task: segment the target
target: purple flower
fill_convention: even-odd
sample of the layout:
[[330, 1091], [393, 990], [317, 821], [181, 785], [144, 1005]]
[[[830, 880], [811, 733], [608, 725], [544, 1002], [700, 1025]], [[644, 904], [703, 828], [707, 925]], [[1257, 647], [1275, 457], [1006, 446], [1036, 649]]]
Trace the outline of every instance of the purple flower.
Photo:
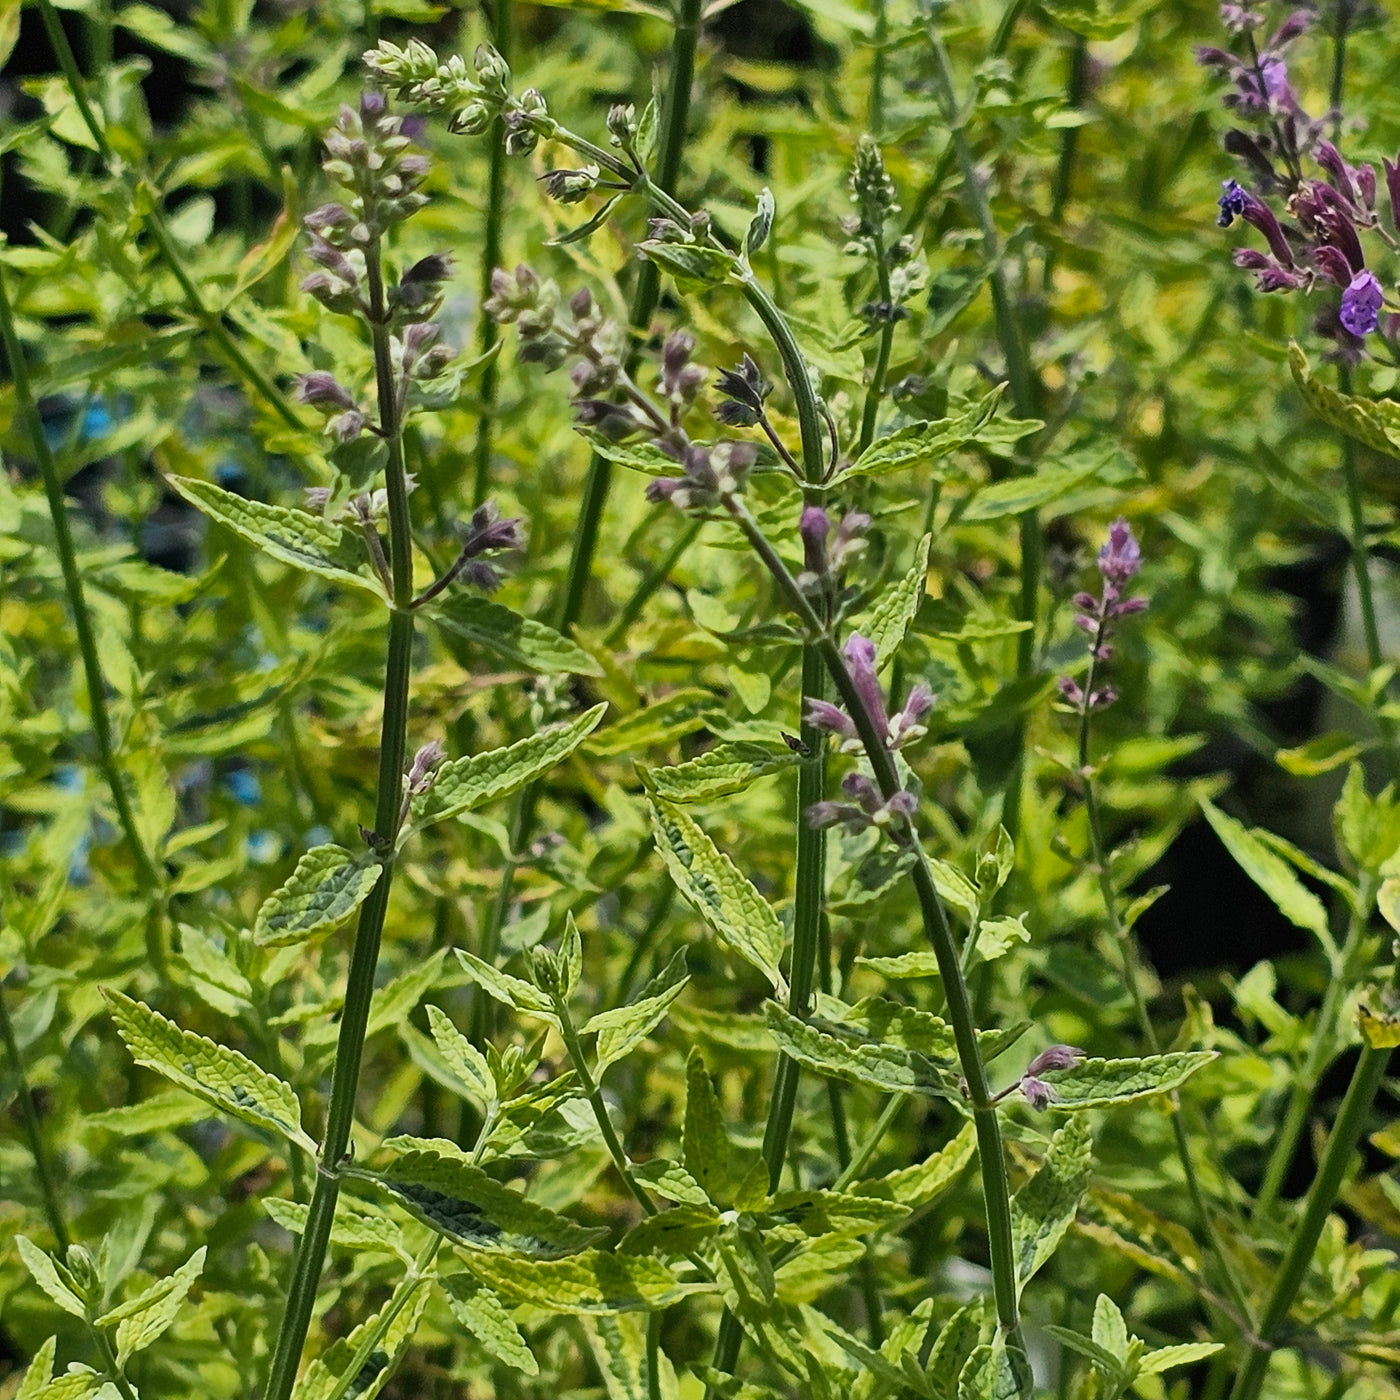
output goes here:
[[1020, 1082], [1019, 1087], [1029, 1105], [1037, 1111], [1043, 1111], [1060, 1096], [1054, 1086], [1033, 1076], [1026, 1075]]
[[929, 686], [923, 682], [918, 682], [911, 689], [903, 707], [891, 720], [889, 727], [891, 748], [898, 749], [924, 736], [928, 731], [920, 722], [935, 704], [935, 697]]
[[1217, 223], [1221, 227], [1229, 227], [1236, 217], [1243, 216], [1248, 202], [1248, 194], [1236, 180], [1230, 179], [1222, 183], [1222, 194], [1218, 201], [1220, 212]]
[[854, 739], [857, 734], [855, 724], [842, 708], [830, 702], [809, 697], [807, 703], [806, 722], [814, 727], [841, 735], [843, 738]]
[[1137, 574], [1141, 566], [1140, 548], [1125, 517], [1120, 517], [1111, 525], [1108, 539], [1098, 555], [1098, 567], [1105, 580], [1119, 587]]
[[1362, 270], [1354, 276], [1342, 296], [1339, 316], [1342, 324], [1351, 334], [1360, 337], [1377, 329], [1383, 294], [1379, 281], [1370, 271]]
[[877, 653], [874, 643], [858, 633], [853, 633], [846, 643], [844, 654], [850, 669], [852, 679], [866, 709], [877, 730], [883, 733], [888, 731], [888, 721], [885, 710], [883, 693], [875, 670]]
[[1034, 1058], [1027, 1067], [1026, 1075], [1038, 1076], [1048, 1071], [1070, 1069], [1075, 1068], [1085, 1057], [1085, 1052], [1079, 1048], [1057, 1043], [1049, 1047]]

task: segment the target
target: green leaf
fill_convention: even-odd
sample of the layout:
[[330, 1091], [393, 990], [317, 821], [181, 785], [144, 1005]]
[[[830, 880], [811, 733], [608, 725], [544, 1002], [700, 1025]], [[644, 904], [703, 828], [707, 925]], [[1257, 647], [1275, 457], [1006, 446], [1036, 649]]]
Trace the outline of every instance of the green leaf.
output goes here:
[[136, 1062], [156, 1070], [183, 1089], [247, 1123], [283, 1137], [314, 1154], [316, 1146], [300, 1126], [300, 1105], [292, 1088], [239, 1053], [179, 1027], [156, 1012], [121, 993], [103, 989], [118, 1030]]
[[1126, 1360], [1129, 1342], [1129, 1334], [1121, 1311], [1112, 1299], [1101, 1293], [1096, 1300], [1091, 1330], [1091, 1336], [1096, 1345], [1120, 1361]]
[[412, 802], [413, 820], [417, 828], [462, 814], [513, 793], [548, 772], [577, 748], [600, 721], [607, 704], [599, 704], [564, 723], [550, 726], [507, 747], [453, 760], [440, 767], [430, 791]]
[[1090, 1134], [1082, 1119], [1071, 1120], [1053, 1135], [1045, 1160], [1034, 1176], [1018, 1190], [1012, 1202], [1013, 1247], [1016, 1258], [1019, 1291], [1055, 1252], [1075, 1217], [1091, 1172]]
[[1299, 777], [1318, 776], [1350, 762], [1363, 752], [1363, 744], [1347, 731], [1333, 731], [1315, 737], [1303, 745], [1288, 749], [1279, 749], [1275, 755], [1276, 762], [1288, 772]]
[[1400, 878], [1392, 876], [1383, 881], [1377, 893], [1377, 910], [1395, 932], [1400, 934]]
[[1175, 1052], [1135, 1059], [1085, 1059], [1072, 1069], [1047, 1071], [1040, 1077], [1054, 1088], [1056, 1096], [1048, 1107], [1059, 1112], [1120, 1105], [1177, 1088], [1193, 1074], [1218, 1057], [1215, 1051], [1202, 1052]]
[[786, 748], [778, 749], [751, 742], [718, 744], [692, 760], [673, 766], [655, 768], [639, 764], [636, 771], [649, 793], [666, 802], [677, 804], [708, 802], [744, 791], [758, 778], [797, 767], [802, 760], [797, 754]]
[[645, 987], [633, 1003], [596, 1014], [582, 1029], [582, 1034], [596, 1033], [597, 1074], [601, 1074], [606, 1067], [622, 1058], [645, 1039], [663, 1019], [688, 982], [684, 949], [679, 949], [662, 973]]
[[1324, 948], [1330, 951], [1333, 945], [1325, 908], [1317, 896], [1307, 889], [1287, 863], [1240, 823], [1216, 807], [1208, 800], [1202, 800], [1201, 807], [1212, 828], [1240, 867], [1269, 898], [1289, 921], [1316, 936]]
[[[342, 1194], [338, 1200], [330, 1234], [331, 1242], [350, 1250], [382, 1252], [406, 1258], [401, 1228], [387, 1215], [371, 1212], [363, 1205]], [[269, 1216], [282, 1228], [295, 1235], [303, 1235], [309, 1211], [308, 1203], [278, 1198], [264, 1198], [263, 1205]]]
[[582, 1315], [661, 1309], [693, 1293], [709, 1290], [710, 1284], [681, 1282], [661, 1261], [651, 1257], [589, 1251], [564, 1259], [548, 1261], [491, 1253], [475, 1253], [471, 1260], [473, 1274], [497, 1291], [551, 1313]]
[[[56, 1337], [50, 1337], [41, 1344], [27, 1369], [13, 1400], [41, 1400], [48, 1388], [52, 1375], [57, 1343]], [[14, 7], [17, 17], [19, 7], [17, 2]]]
[[606, 1227], [590, 1228], [579, 1225], [508, 1188], [465, 1159], [436, 1152], [418, 1150], [399, 1155], [381, 1173], [366, 1176], [389, 1189], [419, 1221], [476, 1250], [502, 1251], [541, 1258], [552, 1258], [581, 1250], [608, 1234]]
[[972, 1159], [976, 1148], [975, 1124], [969, 1122], [964, 1124], [955, 1137], [943, 1147], [932, 1153], [921, 1163], [893, 1171], [881, 1177], [859, 1182], [851, 1188], [853, 1192], [895, 1201], [912, 1208], [923, 1206], [934, 1199], [956, 1181]]
[[782, 986], [779, 964], [786, 936], [777, 915], [749, 881], [683, 809], [650, 802], [652, 822], [658, 848], [677, 887], [727, 947], [758, 969], [774, 988]]
[[1224, 1349], [1221, 1343], [1186, 1343], [1161, 1348], [1144, 1354], [1139, 1363], [1138, 1369], [1140, 1374], [1155, 1374], [1178, 1366], [1192, 1364], [1207, 1359]]
[[772, 1000], [764, 1005], [768, 1028], [779, 1049], [803, 1065], [825, 1075], [850, 1082], [869, 1085], [885, 1092], [918, 1093], [959, 1101], [957, 1064], [938, 1060], [900, 1047], [835, 1035], [811, 1022], [802, 1022]]
[[1391, 400], [1359, 397], [1341, 393], [1322, 384], [1312, 375], [1306, 356], [1296, 342], [1290, 342], [1289, 361], [1294, 380], [1310, 408], [1328, 424], [1379, 452], [1394, 458], [1400, 458], [1400, 405]]
[[692, 1046], [686, 1061], [686, 1080], [687, 1088], [682, 1137], [682, 1147], [685, 1169], [711, 1202], [723, 1208], [732, 1203], [734, 1187], [733, 1151], [725, 1126], [725, 1119], [706, 1065], [699, 1050]]
[[531, 1349], [500, 1298], [491, 1290], [483, 1286], [470, 1274], [454, 1274], [439, 1280], [454, 1318], [476, 1339], [490, 1356], [508, 1366], [531, 1376], [538, 1375], [539, 1367]]
[[776, 210], [775, 199], [770, 189], [765, 186], [761, 190], [757, 200], [756, 211], [749, 223], [745, 237], [745, 251], [750, 257], [761, 248], [768, 238], [774, 219]]
[[629, 1314], [587, 1316], [583, 1320], [583, 1329], [607, 1388], [608, 1400], [651, 1400], [658, 1395], [673, 1400], [678, 1393], [670, 1362], [663, 1352], [656, 1353], [660, 1372], [654, 1387], [649, 1375], [648, 1352], [645, 1326], [639, 1318]]
[[1026, 1354], [1021, 1349], [1008, 1347], [999, 1337], [993, 1344], [978, 1346], [971, 1354], [958, 1379], [957, 1400], [1029, 1400], [1033, 1393], [1033, 1377]]
[[575, 642], [545, 624], [529, 619], [498, 603], [468, 593], [449, 591], [427, 606], [439, 626], [522, 667], [543, 674], [571, 674], [601, 677], [604, 671], [594, 658]]
[[679, 290], [684, 293], [697, 293], [724, 282], [736, 269], [734, 255], [706, 245], [645, 240], [636, 245], [636, 251], [674, 279]]
[[917, 950], [896, 956], [856, 957], [856, 963], [870, 968], [889, 980], [900, 980], [941, 975], [936, 956], [931, 950]]
[[159, 1281], [140, 1295], [98, 1319], [98, 1325], [104, 1327], [117, 1325], [117, 1365], [124, 1366], [133, 1355], [149, 1346], [173, 1323], [192, 1285], [202, 1272], [207, 1249], [201, 1247], [170, 1276]]
[[685, 1255], [704, 1247], [722, 1228], [721, 1218], [714, 1206], [707, 1202], [702, 1206], [679, 1205], [646, 1217], [628, 1232], [618, 1246], [618, 1253], [657, 1256], [674, 1256]]
[[635, 711], [608, 727], [590, 741], [587, 747], [591, 754], [602, 757], [634, 754], [646, 749], [667, 744], [707, 726], [721, 714], [720, 703], [712, 692], [698, 688], [684, 688], [655, 703]]
[[457, 950], [457, 957], [473, 980], [494, 999], [517, 1011], [545, 1021], [558, 1029], [560, 1024], [551, 999], [533, 984], [498, 970], [465, 950]]
[[985, 1304], [980, 1300], [959, 1308], [941, 1329], [929, 1356], [927, 1375], [939, 1400], [955, 1400], [959, 1377], [980, 1340]]
[[1092, 1361], [1106, 1379], [1115, 1379], [1121, 1376], [1122, 1368], [1116, 1356], [1091, 1339], [1073, 1331], [1053, 1324], [1046, 1324], [1045, 1329], [1050, 1335], [1067, 1347]]
[[[994, 417], [1002, 392], [999, 388], [963, 414], [934, 421], [917, 422], [875, 441], [840, 477], [878, 475], [911, 468], [928, 466], [960, 449], [977, 444], [1004, 447], [1045, 426], [1039, 420], [998, 419]], [[936, 479], [947, 474], [938, 472]]]
[[254, 925], [254, 939], [260, 946], [282, 946], [304, 941], [317, 934], [339, 926], [363, 903], [379, 879], [383, 865], [367, 851], [358, 858], [340, 846], [331, 844], [315, 847], [301, 857], [291, 877], [259, 908]]
[[384, 598], [383, 588], [369, 571], [363, 543], [347, 528], [302, 510], [248, 500], [208, 482], [174, 476], [166, 478], [172, 487], [200, 511], [283, 563]]
[[453, 1073], [483, 1107], [497, 1101], [498, 1091], [488, 1060], [456, 1027], [445, 1013], [435, 1006], [430, 1006], [426, 1008], [432, 1037], [444, 1060]]
[[1389, 1049], [1400, 1046], [1400, 1014], [1375, 1012], [1363, 1002], [1357, 1006], [1358, 1029], [1365, 1044], [1372, 1049]]
[[707, 1194], [691, 1174], [678, 1163], [662, 1158], [655, 1158], [643, 1164], [632, 1166], [633, 1175], [657, 1195], [680, 1204], [703, 1206], [709, 1202]]
[[61, 1269], [52, 1258], [24, 1235], [15, 1235], [15, 1244], [22, 1260], [37, 1284], [58, 1307], [81, 1320], [86, 1317], [86, 1305], [73, 1286], [73, 1281], [66, 1268]]
[[1058, 499], [1095, 474], [1106, 464], [1103, 455], [1087, 461], [1078, 461], [1070, 465], [1044, 467], [1030, 474], [1014, 476], [980, 487], [962, 512], [962, 520], [969, 522], [982, 522], [1000, 519], [1038, 509]]
[[877, 653], [876, 668], [880, 671], [893, 662], [902, 644], [922, 598], [928, 570], [928, 561], [933, 538], [930, 532], [924, 535], [916, 548], [914, 563], [904, 577], [881, 596], [865, 625], [865, 633], [875, 644]]
[[412, 1274], [403, 1279], [378, 1313], [367, 1318], [347, 1336], [337, 1339], [305, 1369], [292, 1391], [292, 1400], [328, 1400], [337, 1395], [346, 1400], [372, 1400], [389, 1380], [397, 1362], [413, 1336], [429, 1294], [425, 1279]]

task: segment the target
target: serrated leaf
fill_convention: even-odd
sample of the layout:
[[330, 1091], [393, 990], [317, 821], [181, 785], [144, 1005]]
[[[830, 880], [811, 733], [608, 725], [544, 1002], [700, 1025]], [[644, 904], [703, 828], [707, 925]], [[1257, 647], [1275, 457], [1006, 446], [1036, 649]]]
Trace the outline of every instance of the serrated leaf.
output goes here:
[[654, 1193], [668, 1200], [681, 1204], [704, 1206], [709, 1198], [694, 1177], [678, 1163], [662, 1158], [657, 1158], [642, 1164], [632, 1166], [633, 1175]]
[[117, 1325], [117, 1365], [124, 1366], [133, 1355], [149, 1346], [173, 1323], [194, 1282], [201, 1275], [206, 1254], [206, 1247], [201, 1247], [170, 1276], [159, 1281], [136, 1298], [100, 1318], [98, 1326]]
[[428, 1297], [427, 1280], [412, 1274], [403, 1279], [378, 1313], [367, 1318], [347, 1336], [337, 1339], [305, 1369], [292, 1391], [292, 1400], [328, 1400], [337, 1394], [344, 1400], [372, 1400], [388, 1381], [400, 1356], [411, 1340]]
[[907, 1217], [910, 1209], [905, 1203], [852, 1188], [849, 1193], [827, 1188], [782, 1191], [768, 1198], [757, 1214], [796, 1227], [813, 1236], [844, 1232], [866, 1233]]
[[932, 1060], [928, 1056], [896, 1046], [841, 1037], [795, 1017], [771, 1000], [764, 1005], [768, 1029], [779, 1049], [811, 1070], [849, 1082], [869, 1085], [888, 1093], [919, 1093], [957, 1101], [959, 1097], [957, 1064]]
[[300, 942], [343, 923], [363, 903], [378, 880], [383, 866], [368, 852], [358, 858], [340, 846], [331, 844], [315, 847], [302, 856], [290, 878], [270, 896], [257, 913], [253, 931], [255, 941], [262, 946], [282, 946]]
[[594, 1313], [603, 1314], [664, 1308], [692, 1293], [708, 1290], [712, 1285], [682, 1282], [659, 1260], [645, 1256], [621, 1255], [591, 1250], [565, 1259], [546, 1261], [492, 1253], [474, 1253], [471, 1262], [473, 1274], [495, 1290], [549, 1312], [578, 1315]]
[[494, 999], [518, 1011], [545, 1021], [557, 1028], [560, 1024], [552, 1002], [546, 994], [532, 984], [496, 969], [465, 950], [457, 950], [457, 957], [474, 981]]
[[200, 511], [283, 563], [373, 594], [383, 601], [383, 588], [369, 571], [363, 543], [352, 532], [338, 524], [302, 510], [245, 499], [208, 482], [174, 476], [166, 478], [174, 489]]
[[1091, 1339], [1073, 1331], [1053, 1324], [1045, 1324], [1045, 1331], [1065, 1346], [1092, 1361], [1107, 1379], [1120, 1375], [1122, 1369], [1116, 1357]]
[[439, 1280], [454, 1318], [477, 1340], [488, 1354], [502, 1363], [531, 1376], [538, 1375], [538, 1364], [528, 1344], [500, 1298], [469, 1274], [455, 1274]]
[[488, 1060], [456, 1027], [442, 1010], [435, 1006], [428, 1006], [427, 1013], [432, 1037], [444, 1060], [453, 1073], [484, 1107], [498, 1098], [498, 1091]]
[[654, 1256], [676, 1256], [685, 1255], [704, 1247], [722, 1228], [721, 1218], [714, 1206], [707, 1202], [703, 1205], [678, 1205], [648, 1216], [629, 1231], [618, 1246], [618, 1253]]
[[1240, 823], [1207, 800], [1201, 802], [1202, 810], [1213, 830], [1240, 867], [1268, 897], [1289, 921], [1317, 937], [1325, 949], [1330, 949], [1333, 943], [1324, 906], [1317, 896], [1307, 889], [1287, 863]]
[[604, 671], [594, 658], [575, 642], [547, 625], [524, 617], [499, 603], [467, 593], [456, 592], [441, 595], [441, 601], [430, 605], [433, 617], [439, 626], [520, 666], [542, 674], [570, 674], [601, 677]]
[[509, 746], [453, 760], [440, 766], [430, 791], [412, 803], [413, 821], [419, 828], [469, 811], [513, 793], [548, 772], [577, 748], [601, 720], [607, 704], [599, 704], [562, 724], [552, 725]]
[[856, 963], [870, 968], [891, 981], [941, 975], [936, 956], [931, 950], [917, 950], [896, 956], [856, 957]]
[[158, 1071], [179, 1087], [243, 1121], [286, 1138], [314, 1154], [315, 1145], [301, 1127], [299, 1103], [291, 1087], [238, 1052], [219, 1045], [202, 1036], [184, 1030], [156, 1012], [121, 993], [103, 989], [118, 1030], [136, 1062]]
[[775, 989], [782, 984], [779, 966], [785, 939], [784, 928], [770, 905], [684, 810], [650, 802], [652, 824], [658, 848], [676, 885], [726, 946], [757, 968]]
[[1082, 1119], [1073, 1119], [1054, 1134], [1044, 1161], [1033, 1177], [1018, 1190], [1012, 1202], [1013, 1249], [1016, 1257], [1018, 1289], [1023, 1289], [1027, 1281], [1049, 1260], [1074, 1220], [1091, 1172], [1090, 1134]]
[[1214, 1051], [1176, 1052], [1134, 1059], [1085, 1059], [1072, 1069], [1047, 1071], [1040, 1077], [1056, 1091], [1049, 1107], [1060, 1112], [1119, 1105], [1177, 1088], [1193, 1074], [1218, 1057]]
[[979, 487], [962, 514], [962, 520], [969, 522], [986, 522], [1039, 509], [1063, 496], [1099, 471], [1105, 465], [1104, 460], [1097, 458], [1087, 462], [1082, 461], [1066, 466], [1048, 466], [1029, 474], [1011, 477]]
[[676, 1396], [675, 1381], [668, 1359], [660, 1351], [656, 1355], [661, 1374], [653, 1381], [649, 1374], [648, 1351], [645, 1324], [630, 1313], [584, 1317], [583, 1329], [605, 1383], [609, 1400], [651, 1400], [658, 1396], [672, 1397]]
[[[49, 1337], [39, 1347], [26, 1371], [13, 1400], [40, 1400], [47, 1388], [51, 1379], [56, 1352], [57, 1338]], [[18, 4], [14, 10], [18, 15]]]
[[553, 1258], [581, 1250], [608, 1234], [606, 1228], [584, 1227], [530, 1200], [492, 1178], [464, 1158], [428, 1151], [409, 1151], [395, 1158], [384, 1170], [369, 1177], [390, 1190], [418, 1220], [476, 1250], [501, 1251], [540, 1258]]
[[1129, 1340], [1128, 1330], [1121, 1311], [1113, 1300], [1101, 1292], [1096, 1300], [1091, 1329], [1091, 1336], [1096, 1345], [1120, 1361], [1126, 1359]]
[[592, 738], [587, 746], [589, 753], [602, 757], [628, 755], [666, 744], [706, 727], [721, 714], [721, 704], [712, 692], [698, 688], [686, 688], [674, 692], [663, 699], [627, 715]]
[[960, 1307], [943, 1326], [929, 1355], [927, 1374], [936, 1395], [942, 1400], [955, 1400], [959, 1376], [980, 1339], [984, 1304], [980, 1301]]
[[1375, 450], [1393, 458], [1400, 458], [1400, 405], [1390, 400], [1358, 397], [1336, 391], [1322, 384], [1312, 375], [1306, 356], [1296, 342], [1290, 342], [1289, 361], [1294, 380], [1310, 407], [1325, 422]]
[[914, 563], [906, 574], [880, 597], [865, 626], [866, 635], [875, 643], [877, 655], [876, 666], [880, 671], [893, 662], [916, 614], [923, 595], [928, 569], [928, 561], [933, 537], [930, 533], [923, 536], [916, 548]]
[[36, 1283], [53, 1302], [64, 1311], [81, 1319], [86, 1317], [86, 1308], [84, 1302], [65, 1279], [66, 1269], [62, 1274], [52, 1258], [24, 1235], [15, 1235], [15, 1241], [20, 1257]]
[[665, 1017], [671, 1006], [687, 984], [685, 951], [681, 948], [668, 966], [632, 1003], [597, 1014], [582, 1028], [582, 1033], [596, 1033], [596, 1072], [600, 1075], [607, 1066], [622, 1058], [645, 1039]]
[[934, 1199], [952, 1184], [965, 1169], [975, 1153], [976, 1145], [975, 1125], [969, 1122], [964, 1124], [955, 1137], [920, 1163], [893, 1171], [881, 1177], [859, 1182], [850, 1189], [856, 1193], [895, 1201], [915, 1209]]
[[636, 252], [670, 275], [683, 293], [695, 293], [720, 284], [735, 270], [734, 255], [706, 245], [645, 240], [636, 245]]
[[999, 1337], [993, 1344], [979, 1346], [973, 1350], [959, 1377], [956, 1400], [1029, 1400], [1033, 1393], [1033, 1377], [1026, 1354], [1018, 1348], [1008, 1347]]
[[1155, 1374], [1177, 1366], [1193, 1364], [1209, 1358], [1224, 1349], [1221, 1343], [1186, 1343], [1161, 1348], [1144, 1354], [1139, 1363], [1139, 1374]]
[[[373, 1213], [342, 1195], [337, 1203], [330, 1234], [332, 1243], [354, 1250], [373, 1250], [400, 1256], [404, 1254], [402, 1232], [397, 1223], [385, 1215]], [[295, 1235], [302, 1235], [310, 1208], [307, 1203], [279, 1198], [266, 1198], [263, 1205], [269, 1216], [282, 1228]]]
[[725, 1126], [724, 1116], [703, 1057], [698, 1049], [692, 1047], [686, 1061], [686, 1078], [687, 1088], [682, 1137], [682, 1149], [685, 1169], [713, 1203], [726, 1208], [732, 1201], [734, 1188], [732, 1163], [733, 1151]]
[[675, 804], [708, 802], [744, 791], [757, 779], [798, 766], [803, 760], [791, 750], [771, 748], [756, 742], [722, 743], [689, 761], [673, 766], [653, 768], [638, 763], [638, 774], [647, 790], [661, 800]]

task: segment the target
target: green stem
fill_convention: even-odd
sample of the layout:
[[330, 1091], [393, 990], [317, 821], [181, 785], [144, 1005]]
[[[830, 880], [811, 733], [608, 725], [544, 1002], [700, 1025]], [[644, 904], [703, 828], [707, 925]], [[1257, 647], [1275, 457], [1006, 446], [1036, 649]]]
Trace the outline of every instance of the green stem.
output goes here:
[[[911, 874], [926, 933], [938, 963], [954, 1038], [977, 1136], [997, 1318], [1008, 1347], [1022, 1348], [1010, 1206], [1010, 1189], [994, 1100], [979, 1047], [969, 992], [962, 973], [957, 945], [945, 908], [935, 886], [930, 865], [913, 826], [901, 835], [915, 861]], [[881, 794], [887, 801], [901, 790], [894, 758], [863, 701], [840, 650], [782, 560], [752, 518], [742, 500], [728, 496], [723, 505], [767, 567], [792, 608], [807, 629], [844, 706], [853, 721]]]
[[869, 113], [869, 127], [871, 135], [878, 139], [884, 129], [884, 86], [886, 63], [886, 47], [888, 43], [888, 24], [886, 0], [875, 0], [872, 68]]
[[90, 1318], [87, 1321], [88, 1330], [101, 1359], [108, 1378], [112, 1381], [122, 1400], [137, 1400], [137, 1397], [118, 1362], [110, 1341], [103, 1330]]
[[[896, 322], [891, 315], [880, 328], [875, 361], [866, 391], [856, 455], [864, 452], [873, 442], [891, 354]], [[886, 307], [892, 307], [892, 294], [883, 231], [877, 225], [872, 236], [874, 250], [879, 302]]]
[[3, 1038], [17, 1085], [17, 1096], [46, 1216], [59, 1253], [67, 1252], [71, 1239], [59, 1204], [54, 1178], [37, 1111], [8, 1009], [3, 983], [0, 979], [0, 1034]]
[[[505, 222], [506, 157], [503, 121], [498, 117], [492, 125], [486, 206], [480, 269], [479, 306], [483, 307], [491, 295], [491, 278], [501, 259], [502, 233]], [[480, 405], [475, 450], [473, 503], [477, 508], [484, 503], [490, 488], [491, 458], [499, 374], [497, 358], [484, 364], [480, 384]], [[495, 0], [490, 4], [493, 46], [505, 61], [509, 63], [512, 37], [511, 0]], [[493, 317], [481, 310], [478, 325], [478, 352], [485, 356], [499, 340], [499, 330]]]
[[[13, 381], [16, 401], [43, 479], [64, 586], [79, 645], [99, 765], [111, 793], [119, 825], [134, 861], [137, 881], [143, 893], [151, 896], [161, 887], [161, 877], [154, 860], [140, 836], [131, 803], [116, 762], [112, 727], [93, 624], [85, 597], [59, 469], [46, 438], [35, 401], [4, 280], [0, 276], [0, 330]], [[158, 966], [163, 963], [163, 940], [157, 937], [159, 955]]]
[[[1080, 130], [1079, 126], [1071, 125], [1064, 130], [1055, 174], [1050, 212], [1050, 225], [1058, 230], [1062, 223], [1071, 188]], [[1068, 106], [1078, 109], [1083, 103], [1088, 66], [1087, 41], [1083, 35], [1076, 35], [1071, 52], [1066, 96]], [[1049, 292], [1053, 285], [1055, 265], [1055, 250], [1053, 244], [1047, 243], [1044, 256], [1042, 283], [1044, 291]]]
[[380, 944], [393, 880], [396, 838], [400, 821], [407, 738], [408, 695], [413, 642], [411, 530], [403, 453], [402, 426], [393, 368], [379, 245], [371, 244], [366, 259], [381, 434], [389, 447], [386, 468], [390, 561], [393, 595], [389, 624], [374, 831], [381, 851], [382, 873], [360, 911], [355, 934], [316, 1182], [304, 1231], [298, 1243], [264, 1400], [289, 1400], [308, 1330], [339, 1195], [341, 1165], [349, 1145]]
[[[1275, 1341], [1284, 1325], [1319, 1242], [1351, 1158], [1361, 1136], [1389, 1064], [1390, 1048], [1363, 1047], [1306, 1200], [1302, 1218], [1294, 1232], [1266, 1303], [1258, 1331], [1232, 1392], [1232, 1400], [1259, 1400]], [[1391, 986], [1400, 986], [1400, 961], [1392, 971]]]
[[[250, 362], [229, 333], [220, 316], [207, 306], [190, 276], [172, 240], [156, 202], [156, 191], [148, 190], [152, 206], [143, 214], [138, 213], [185, 297], [189, 310], [231, 363], [271, 409], [296, 432], [306, 428], [268, 378]], [[115, 155], [90, 103], [76, 58], [51, 0], [36, 0], [47, 35], [81, 118], [93, 140], [103, 164], [111, 171]], [[140, 200], [134, 200], [134, 208], [140, 209]]]
[[859, 1177], [869, 1164], [885, 1135], [905, 1106], [911, 1096], [905, 1092], [892, 1095], [865, 1139], [832, 1185], [833, 1192], [840, 1193]]
[[1363, 872], [1340, 954], [1332, 967], [1305, 1060], [1294, 1079], [1284, 1119], [1272, 1149], [1252, 1212], [1260, 1220], [1276, 1203], [1304, 1130], [1315, 1089], [1337, 1046], [1340, 1017], [1356, 977], [1356, 960], [1365, 936], [1369, 913], [1376, 889], [1375, 876]]

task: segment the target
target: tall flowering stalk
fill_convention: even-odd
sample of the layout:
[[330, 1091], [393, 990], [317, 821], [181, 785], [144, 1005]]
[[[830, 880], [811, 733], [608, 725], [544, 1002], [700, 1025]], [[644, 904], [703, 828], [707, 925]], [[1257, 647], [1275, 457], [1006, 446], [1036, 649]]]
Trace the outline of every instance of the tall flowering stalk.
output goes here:
[[[410, 799], [428, 792], [442, 757], [441, 747], [431, 742], [407, 763], [408, 704], [415, 610], [461, 576], [491, 583], [480, 556], [521, 543], [517, 522], [499, 520], [488, 505], [477, 510], [459, 556], [442, 578], [415, 595], [409, 495], [413, 483], [405, 470], [403, 432], [411, 408], [441, 402], [455, 392], [448, 351], [438, 343], [439, 328], [432, 322], [450, 266], [445, 257], [431, 255], [392, 278], [385, 265], [386, 236], [427, 201], [420, 188], [428, 169], [379, 91], [369, 91], [356, 109], [345, 107], [326, 141], [325, 173], [346, 192], [343, 200], [322, 206], [306, 217], [311, 257], [319, 268], [302, 285], [332, 312], [351, 316], [369, 328], [374, 370], [373, 407], [362, 406], [359, 395], [328, 373], [309, 374], [300, 382], [300, 397], [325, 415], [329, 434], [344, 443], [369, 433], [384, 445], [384, 487], [356, 492], [348, 481], [313, 493], [310, 504], [358, 523], [389, 602], [389, 622], [374, 825], [367, 835], [381, 870], [357, 920], [314, 1193], [295, 1255], [264, 1400], [286, 1400], [292, 1392], [317, 1293], [351, 1135], [361, 1062], [399, 842]], [[387, 524], [387, 540], [380, 539], [380, 522]]]

